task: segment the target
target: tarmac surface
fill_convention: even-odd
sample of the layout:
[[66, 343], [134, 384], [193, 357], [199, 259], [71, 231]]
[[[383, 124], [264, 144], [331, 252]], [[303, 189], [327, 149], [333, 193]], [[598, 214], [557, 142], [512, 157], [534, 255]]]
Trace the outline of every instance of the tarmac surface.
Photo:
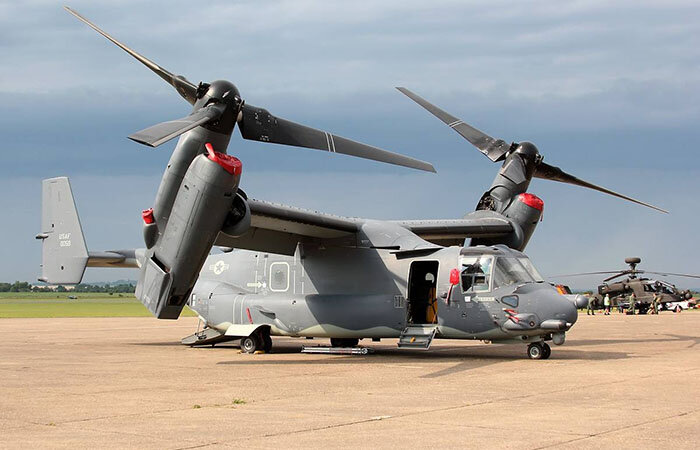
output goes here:
[[506, 346], [457, 341], [436, 341], [429, 352], [397, 350], [395, 340], [363, 343], [377, 350], [366, 356], [300, 354], [300, 345], [327, 344], [326, 340], [275, 338], [275, 353], [242, 355], [234, 344], [199, 349], [180, 346], [179, 339], [195, 331], [196, 319], [188, 318], [173, 322], [148, 318], [0, 319], [0, 448], [82, 448], [86, 447], [193, 448], [445, 447], [582, 448], [697, 448], [700, 435], [700, 312], [651, 316], [581, 316], [562, 347], [553, 346], [551, 360], [528, 360], [524, 345]]

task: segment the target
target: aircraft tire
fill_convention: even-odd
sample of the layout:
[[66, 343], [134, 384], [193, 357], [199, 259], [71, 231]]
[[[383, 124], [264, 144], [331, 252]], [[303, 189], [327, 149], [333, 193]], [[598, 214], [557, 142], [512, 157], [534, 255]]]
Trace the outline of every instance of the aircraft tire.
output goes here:
[[241, 352], [251, 354], [261, 349], [263, 343], [261, 341], [257, 335], [255, 334], [241, 339], [240, 344]]
[[549, 358], [551, 355], [551, 347], [546, 343], [542, 343], [543, 351], [542, 359], [549, 359]]
[[535, 360], [542, 359], [544, 354], [544, 350], [543, 346], [539, 343], [532, 343], [527, 346], [527, 351], [529, 358]]

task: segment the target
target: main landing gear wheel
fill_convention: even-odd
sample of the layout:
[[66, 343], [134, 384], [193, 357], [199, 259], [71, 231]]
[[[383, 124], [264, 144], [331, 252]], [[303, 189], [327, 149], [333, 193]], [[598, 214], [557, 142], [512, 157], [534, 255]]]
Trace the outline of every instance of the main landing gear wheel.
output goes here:
[[527, 351], [529, 358], [535, 360], [539, 359], [543, 359], [545, 352], [543, 345], [539, 343], [532, 343], [527, 346]]
[[542, 359], [548, 359], [551, 355], [551, 347], [546, 343], [542, 343], [543, 351]]
[[241, 352], [250, 354], [254, 353], [258, 350], [261, 350], [263, 346], [263, 342], [256, 333], [252, 335], [241, 339], [240, 344]]

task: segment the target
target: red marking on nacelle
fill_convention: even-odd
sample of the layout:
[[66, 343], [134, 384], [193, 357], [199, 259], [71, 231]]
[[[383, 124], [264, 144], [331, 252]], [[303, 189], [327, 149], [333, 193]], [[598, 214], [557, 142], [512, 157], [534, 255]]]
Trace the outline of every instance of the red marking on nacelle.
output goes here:
[[253, 325], [253, 322], [249, 308], [246, 308], [246, 311], [248, 319], [251, 325], [252, 323]]
[[221, 166], [225, 170], [229, 173], [235, 175], [240, 175], [242, 172], [242, 164], [240, 160], [233, 156], [218, 152], [214, 151], [213, 147], [211, 143], [206, 143], [205, 147], [208, 153], [208, 158]]
[[542, 211], [544, 206], [543, 200], [533, 194], [529, 193], [522, 193], [518, 195], [518, 199], [523, 203], [537, 210]]
[[451, 285], [455, 285], [459, 284], [459, 273], [458, 269], [455, 268], [450, 271], [449, 281]]
[[150, 209], [144, 210], [142, 212], [142, 217], [145, 224], [151, 224], [155, 221], [153, 213], [153, 208], [148, 208]]

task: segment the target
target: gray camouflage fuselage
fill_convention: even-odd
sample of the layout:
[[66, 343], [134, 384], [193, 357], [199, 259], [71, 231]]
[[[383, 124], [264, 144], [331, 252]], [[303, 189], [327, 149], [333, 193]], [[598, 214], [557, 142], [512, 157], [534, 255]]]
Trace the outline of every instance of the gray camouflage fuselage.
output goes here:
[[[408, 323], [407, 307], [409, 271], [412, 263], [419, 261], [436, 261], [439, 266], [437, 274], [437, 337], [496, 341], [517, 340], [527, 342], [568, 330], [577, 318], [576, 306], [547, 283], [514, 284], [464, 296], [459, 285], [451, 286], [450, 271], [458, 266], [460, 255], [525, 256], [506, 247], [446, 247], [424, 257], [399, 259], [390, 250], [319, 248], [300, 245], [293, 257], [240, 250], [211, 256], [207, 260], [188, 304], [209, 326], [223, 333], [237, 325], [269, 325], [271, 335], [347, 338], [398, 338]], [[514, 294], [520, 298], [517, 315], [519, 323], [509, 317], [509, 306], [501, 302], [501, 298]]]

